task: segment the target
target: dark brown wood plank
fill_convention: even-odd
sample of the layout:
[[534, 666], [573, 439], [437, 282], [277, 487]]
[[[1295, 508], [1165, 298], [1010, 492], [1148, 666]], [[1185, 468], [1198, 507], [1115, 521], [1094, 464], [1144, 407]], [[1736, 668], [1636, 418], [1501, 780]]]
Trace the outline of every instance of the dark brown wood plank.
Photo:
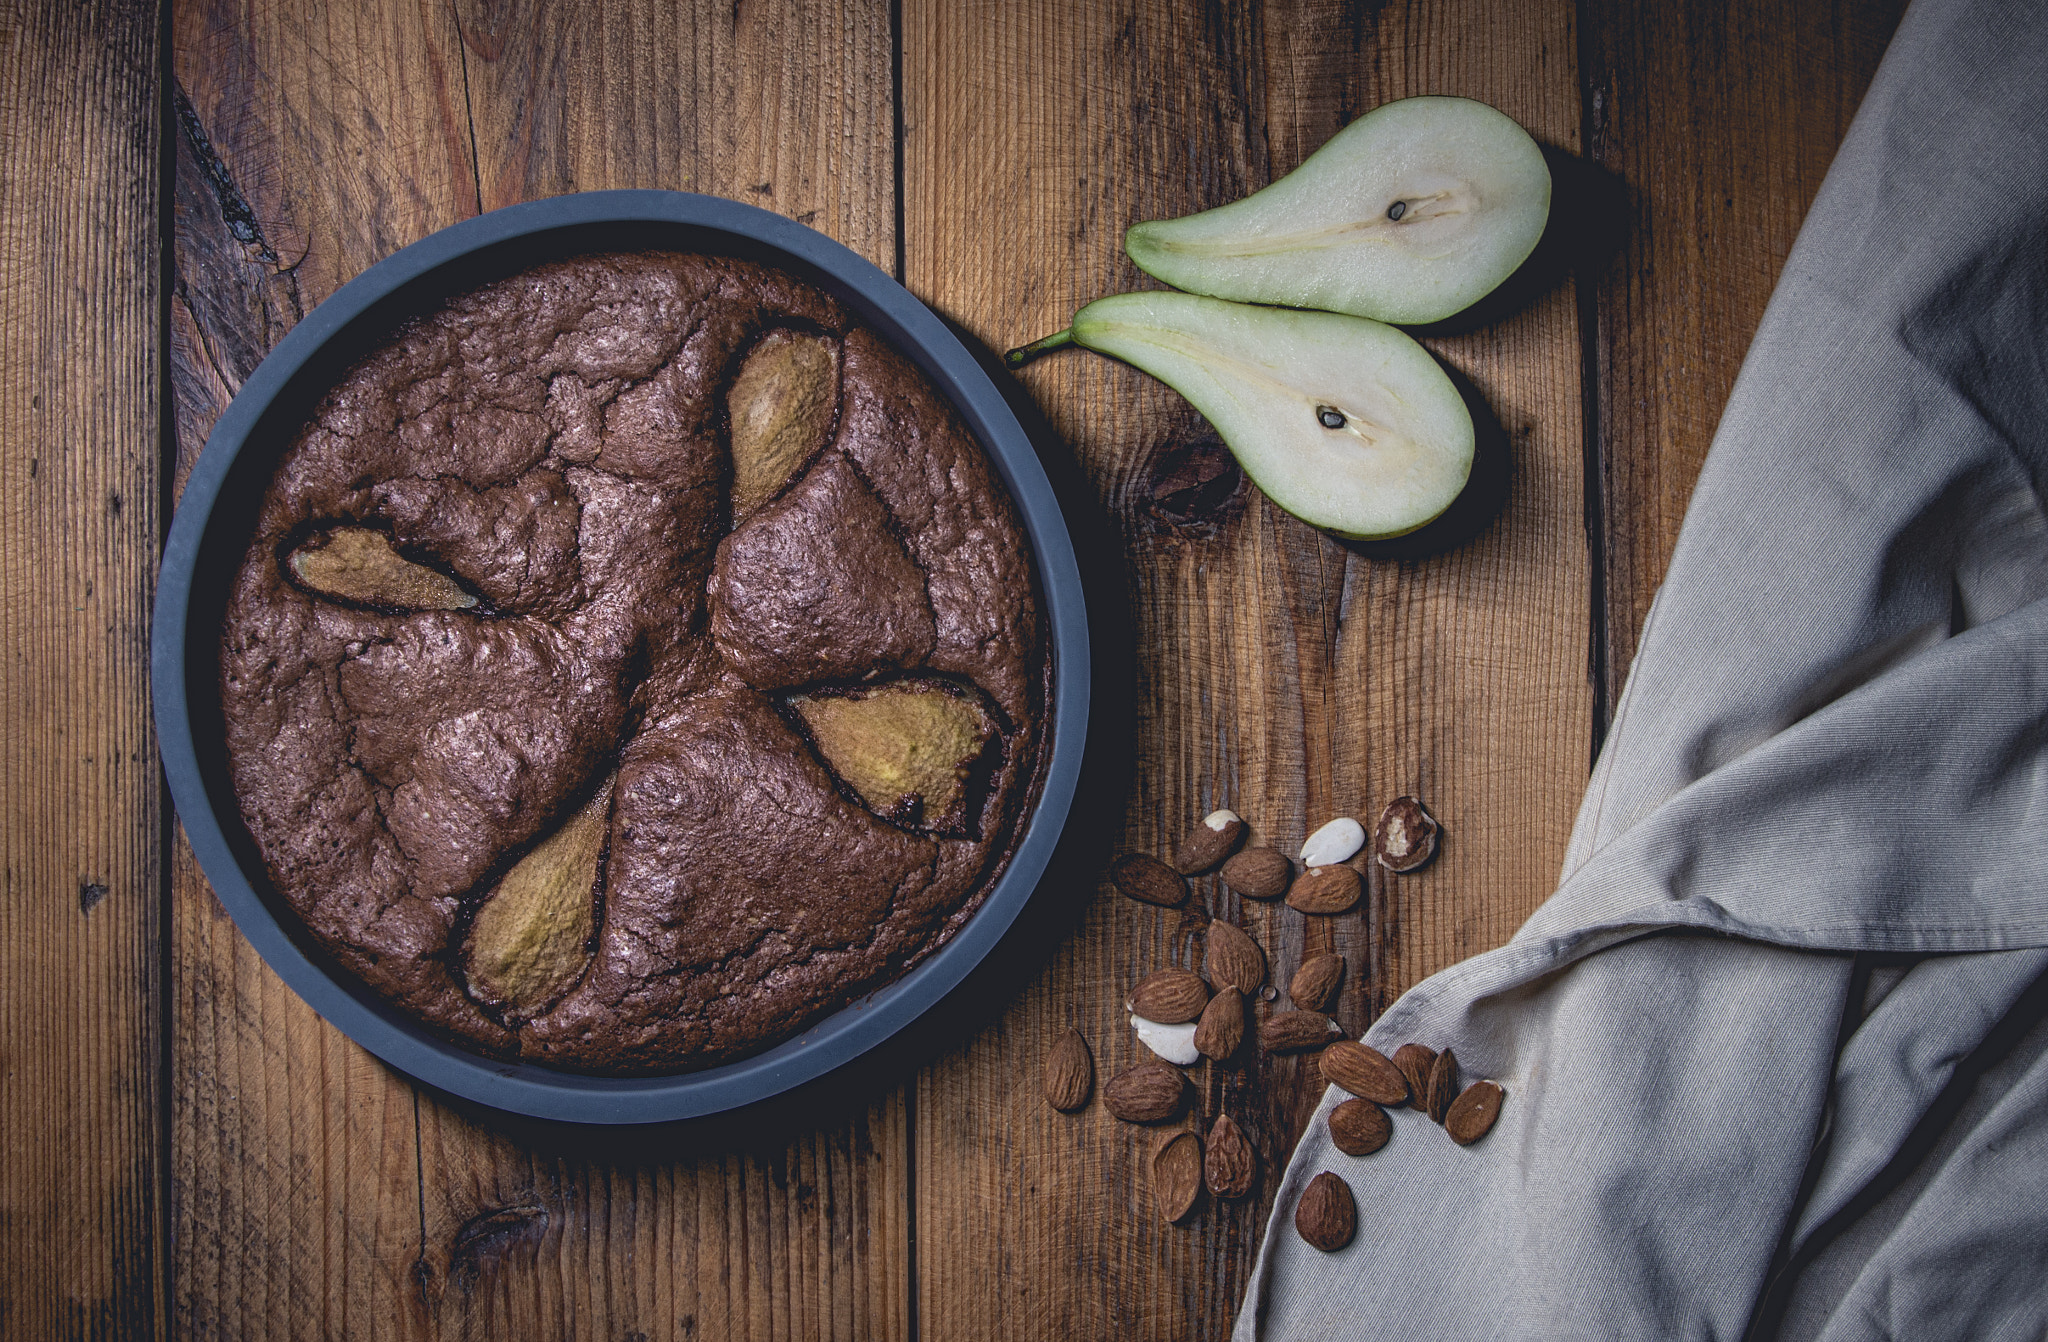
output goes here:
[[[520, 1132], [439, 1106], [319, 1022], [248, 951], [184, 856], [180, 870], [178, 1198], [180, 1320], [196, 1333], [427, 1337], [888, 1337], [908, 1334], [908, 1139], [901, 1088], [789, 1140], [670, 1156], [602, 1134]], [[631, 186], [690, 187], [757, 201], [807, 220], [888, 266], [895, 252], [889, 17], [885, 4], [799, 11], [795, 6], [361, 7], [330, 21], [268, 8], [181, 15], [178, 71], [191, 103], [179, 179], [181, 283], [173, 323], [180, 431], [186, 460], [253, 363], [322, 296], [383, 254], [477, 208], [469, 106], [486, 207], [559, 191]]]
[[[1504, 322], [1432, 346], [1478, 385], [1512, 438], [1516, 474], [1507, 511], [1475, 542], [1433, 560], [1369, 562], [1276, 511], [1249, 487], [1227, 498], [1229, 470], [1205, 425], [1174, 393], [1136, 372], [1080, 352], [1041, 361], [1022, 376], [1122, 527], [1137, 628], [1136, 772], [1124, 819], [1128, 847], [1162, 853], [1206, 810], [1228, 803], [1253, 823], [1256, 841], [1294, 852], [1308, 830], [1337, 814], [1371, 815], [1399, 791], [1430, 798], [1451, 834], [1435, 867], [1376, 889], [1367, 910], [1328, 920], [1238, 900], [1203, 880], [1195, 904], [1246, 927], [1267, 949], [1279, 987], [1307, 953], [1336, 948], [1350, 966], [1338, 1016], [1351, 1032], [1424, 974], [1503, 941], [1552, 887], [1583, 778], [1591, 729], [1590, 576], [1584, 538], [1580, 350], [1573, 291], [1561, 286]], [[905, 4], [905, 248], [909, 285], [998, 349], [1061, 327], [1081, 302], [1148, 284], [1120, 254], [1125, 225], [1222, 203], [1285, 172], [1346, 122], [1386, 99], [1428, 92], [1468, 94], [1499, 105], [1548, 142], [1573, 152], [1580, 122], [1572, 6], [1272, 4], [1259, 11], [1127, 2], [1108, 6]], [[1200, 920], [1136, 906], [1103, 888], [1048, 970], [996, 1024], [927, 1071], [917, 1097], [920, 1320], [932, 1336], [1224, 1336], [1236, 1311], [1281, 1162], [1322, 1089], [1309, 1061], [1267, 1058], [1246, 1069], [1193, 1068], [1203, 1122], [1227, 1110], [1258, 1143], [1266, 1167], [1259, 1197], [1169, 1229], [1152, 1212], [1146, 1169], [1160, 1135], [1116, 1124], [1097, 1103], [1075, 1117], [1050, 1112], [1033, 1085], [1046, 1046], [1071, 1023], [1090, 1038], [1103, 1077], [1144, 1058], [1119, 1008], [1130, 983], [1159, 965], [1198, 963]], [[1226, 483], [1205, 497], [1187, 479], [1221, 469]]]
[[[474, 212], [475, 197], [454, 28], [445, 7], [424, 5], [258, 6], [229, 2], [174, 10], [175, 280], [169, 330], [181, 481], [217, 415], [271, 346], [323, 297], [387, 253]], [[265, 966], [222, 911], [181, 840], [175, 850], [171, 922], [172, 1132], [170, 1182], [173, 1329], [190, 1336], [417, 1337], [432, 1331], [413, 1265], [423, 1256], [415, 1089], [322, 1021]]]
[[1629, 203], [1624, 246], [1597, 285], [1598, 439], [1604, 524], [1605, 700], [1612, 709], [1736, 374], [1801, 223], [1905, 6], [1898, 0], [1838, 0], [1810, 5], [1758, 0], [1718, 5], [1685, 0], [1657, 6], [1653, 16], [1625, 0], [1590, 0], [1585, 7], [1588, 156], [1626, 184]]
[[[603, 1137], [571, 1137], [547, 1153], [447, 1109], [423, 1107], [427, 1234], [443, 1335], [502, 1337], [608, 1336], [766, 1338], [880, 1338], [909, 1336], [909, 1139], [900, 1085], [789, 1139], [671, 1159], [622, 1154]], [[507, 14], [485, 5], [459, 5], [484, 207], [572, 191], [646, 187], [700, 191], [755, 203], [815, 227], [890, 269], [896, 248], [890, 24], [886, 3], [541, 4]], [[474, 1229], [507, 1208], [523, 1229], [480, 1241]], [[465, 1242], [487, 1247], [464, 1257]]]
[[0, 1335], [27, 1338], [145, 1337], [162, 1326], [158, 1047], [161, 810], [148, 696], [148, 632], [158, 538], [158, 18], [153, 4], [116, 2], [17, 7], [0, 28], [0, 254], [8, 258], [0, 295], [0, 477], [6, 481], [0, 524], [0, 791], [7, 813], [0, 835], [0, 1131]]

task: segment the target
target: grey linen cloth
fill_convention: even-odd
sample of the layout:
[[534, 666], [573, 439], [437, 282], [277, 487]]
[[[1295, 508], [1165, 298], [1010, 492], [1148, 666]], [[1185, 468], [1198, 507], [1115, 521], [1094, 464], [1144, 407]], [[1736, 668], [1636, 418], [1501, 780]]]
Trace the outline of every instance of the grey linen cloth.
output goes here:
[[[1437, 974], [1394, 1003], [1366, 1037], [1385, 1053], [1406, 1040], [1455, 1049], [1466, 1077], [1500, 1079], [1508, 1099], [1491, 1135], [1463, 1149], [1416, 1111], [1396, 1110], [1390, 1144], [1364, 1159], [1336, 1152], [1319, 1111], [1284, 1174], [1236, 1338], [2042, 1338], [2048, 1329], [2048, 726], [2048, 4], [1918, 0], [1907, 15], [1808, 218], [1734, 390], [1578, 819], [1559, 888], [1508, 945]], [[1350, 1247], [1324, 1255], [1296, 1237], [1291, 1217], [1308, 1180], [1328, 1168], [1355, 1190], [1360, 1228]]]

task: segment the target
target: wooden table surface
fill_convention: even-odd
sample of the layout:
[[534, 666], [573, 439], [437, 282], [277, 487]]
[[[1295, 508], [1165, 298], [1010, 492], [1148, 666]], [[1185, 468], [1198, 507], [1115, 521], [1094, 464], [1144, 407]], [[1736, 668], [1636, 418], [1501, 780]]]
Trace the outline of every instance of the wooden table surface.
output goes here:
[[1194, 1069], [1202, 1117], [1231, 1112], [1265, 1158], [1260, 1196], [1167, 1228], [1153, 1216], [1144, 1178], [1153, 1134], [1044, 1106], [1035, 1081], [1047, 1042], [1071, 1023], [1092, 1039], [1105, 1074], [1138, 1056], [1116, 1004], [1137, 975], [1191, 957], [1194, 922], [1094, 890], [1085, 917], [1023, 990], [965, 1043], [784, 1137], [669, 1151], [586, 1133], [526, 1133], [448, 1109], [318, 1020], [247, 947], [198, 874], [165, 798], [148, 710], [147, 643], [156, 564], [179, 484], [221, 409], [268, 349], [322, 298], [385, 254], [478, 211], [568, 191], [633, 186], [711, 191], [784, 213], [848, 244], [997, 350], [1060, 327], [1081, 302], [1148, 283], [1120, 254], [1126, 225], [1216, 205], [1263, 185], [1378, 102], [1428, 92], [1484, 98], [1615, 188], [1602, 218], [1616, 242], [1503, 321], [1429, 344], [1482, 390], [1513, 445], [1512, 496], [1477, 541], [1426, 562], [1365, 560], [1279, 513], [1238, 478], [1203, 422], [1168, 389], [1106, 359], [1065, 353], [1021, 374], [1121, 531], [1136, 643], [1126, 846], [1163, 852], [1198, 814], [1229, 803], [1284, 849], [1322, 820], [1419, 792], [1448, 825], [1444, 857], [1419, 877], [1375, 881], [1359, 913], [1320, 921], [1204, 889], [1200, 903], [1260, 938], [1282, 976], [1307, 952], [1340, 950], [1350, 967], [1337, 1016], [1354, 1033], [1420, 977], [1504, 941], [1552, 887], [1583, 782], [1720, 410], [1788, 247], [1897, 19], [1897, 0], [1272, 0], [1244, 6], [1164, 0], [508, 0], [17, 2], [0, 11], [5, 169], [0, 572], [0, 866], [0, 1335], [11, 1337], [939, 1338], [1219, 1338], [1229, 1331], [1282, 1163], [1319, 1095], [1311, 1063]]

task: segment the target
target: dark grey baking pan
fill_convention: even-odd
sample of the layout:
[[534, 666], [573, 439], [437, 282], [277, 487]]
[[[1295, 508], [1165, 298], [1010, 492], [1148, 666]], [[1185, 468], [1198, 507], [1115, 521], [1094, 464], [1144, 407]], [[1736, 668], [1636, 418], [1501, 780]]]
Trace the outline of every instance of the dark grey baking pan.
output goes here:
[[[169, 787], [199, 864], [238, 927], [280, 977], [329, 1022], [390, 1065], [458, 1099], [537, 1119], [616, 1124], [673, 1122], [756, 1109], [793, 1092], [816, 1094], [861, 1060], [929, 1022], [996, 950], [1032, 903], [1073, 810], [1090, 712], [1090, 650], [1086, 603], [1074, 546], [1053, 487], [1017, 414], [983, 365], [938, 317], [881, 270], [838, 243], [781, 216], [722, 198], [662, 191], [616, 191], [570, 195], [501, 209], [443, 230], [391, 256], [354, 279], [299, 323], [261, 364], [218, 421], [191, 475], [175, 514], [161, 569], [152, 637], [154, 707]], [[331, 968], [269, 881], [240, 815], [228, 776], [216, 679], [224, 598], [281, 452], [325, 391], [405, 320], [451, 295], [544, 261], [596, 250], [658, 248], [742, 256], [786, 269], [835, 295], [915, 362], [959, 410], [1005, 481], [1025, 525], [1037, 565], [1052, 660], [1050, 753], [1039, 794], [1011, 861], [971, 919], [904, 976], [786, 1042], [738, 1063], [671, 1076], [604, 1079], [479, 1056], [431, 1034]]]

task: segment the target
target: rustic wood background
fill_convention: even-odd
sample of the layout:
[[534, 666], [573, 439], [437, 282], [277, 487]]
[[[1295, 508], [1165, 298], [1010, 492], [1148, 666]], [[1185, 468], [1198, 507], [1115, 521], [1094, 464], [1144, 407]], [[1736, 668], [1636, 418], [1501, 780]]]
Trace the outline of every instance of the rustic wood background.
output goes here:
[[1069, 1023], [1086, 1032], [1106, 1073], [1136, 1057], [1116, 1003], [1137, 975], [1191, 953], [1183, 920], [1101, 893], [1040, 974], [969, 1042], [785, 1141], [656, 1153], [583, 1135], [526, 1136], [446, 1109], [318, 1020], [247, 948], [199, 876], [164, 798], [148, 712], [147, 633], [158, 550], [184, 472], [239, 383], [298, 317], [379, 257], [478, 210], [571, 190], [644, 185], [719, 193], [785, 213], [847, 243], [997, 350], [1061, 326], [1081, 302], [1144, 283], [1119, 251], [1125, 225], [1223, 203], [1282, 174], [1355, 115], [1401, 95], [1463, 93], [1502, 107], [1592, 179], [1587, 229], [1616, 241], [1504, 321], [1430, 344], [1479, 386], [1510, 437], [1516, 472], [1506, 512], [1473, 544], [1425, 562], [1366, 561], [1280, 514], [1238, 479], [1201, 420], [1160, 384], [1100, 358], [1063, 354], [1021, 375], [1122, 530], [1138, 644], [1126, 844], [1163, 851], [1198, 814], [1228, 802], [1283, 848], [1320, 821], [1419, 791], [1450, 827], [1444, 858], [1421, 877], [1374, 883], [1364, 914], [1315, 922], [1203, 888], [1208, 908], [1251, 929], [1284, 977], [1305, 952], [1340, 949], [1351, 966], [1338, 1015], [1354, 1031], [1421, 976], [1503, 941], [1551, 888], [1581, 787], [1729, 387], [1797, 227], [1897, 20], [1898, 0], [1277, 0], [1241, 5], [1140, 0], [505, 0], [212, 0], [0, 4], [0, 358], [0, 807], [0, 1336], [29, 1337], [1217, 1338], [1228, 1332], [1283, 1160], [1318, 1091], [1300, 1061], [1196, 1072], [1203, 1119], [1227, 1108], [1266, 1158], [1263, 1197], [1169, 1229], [1152, 1216], [1143, 1171], [1154, 1138], [1089, 1111], [1059, 1117], [1035, 1096], [1042, 1050]]

